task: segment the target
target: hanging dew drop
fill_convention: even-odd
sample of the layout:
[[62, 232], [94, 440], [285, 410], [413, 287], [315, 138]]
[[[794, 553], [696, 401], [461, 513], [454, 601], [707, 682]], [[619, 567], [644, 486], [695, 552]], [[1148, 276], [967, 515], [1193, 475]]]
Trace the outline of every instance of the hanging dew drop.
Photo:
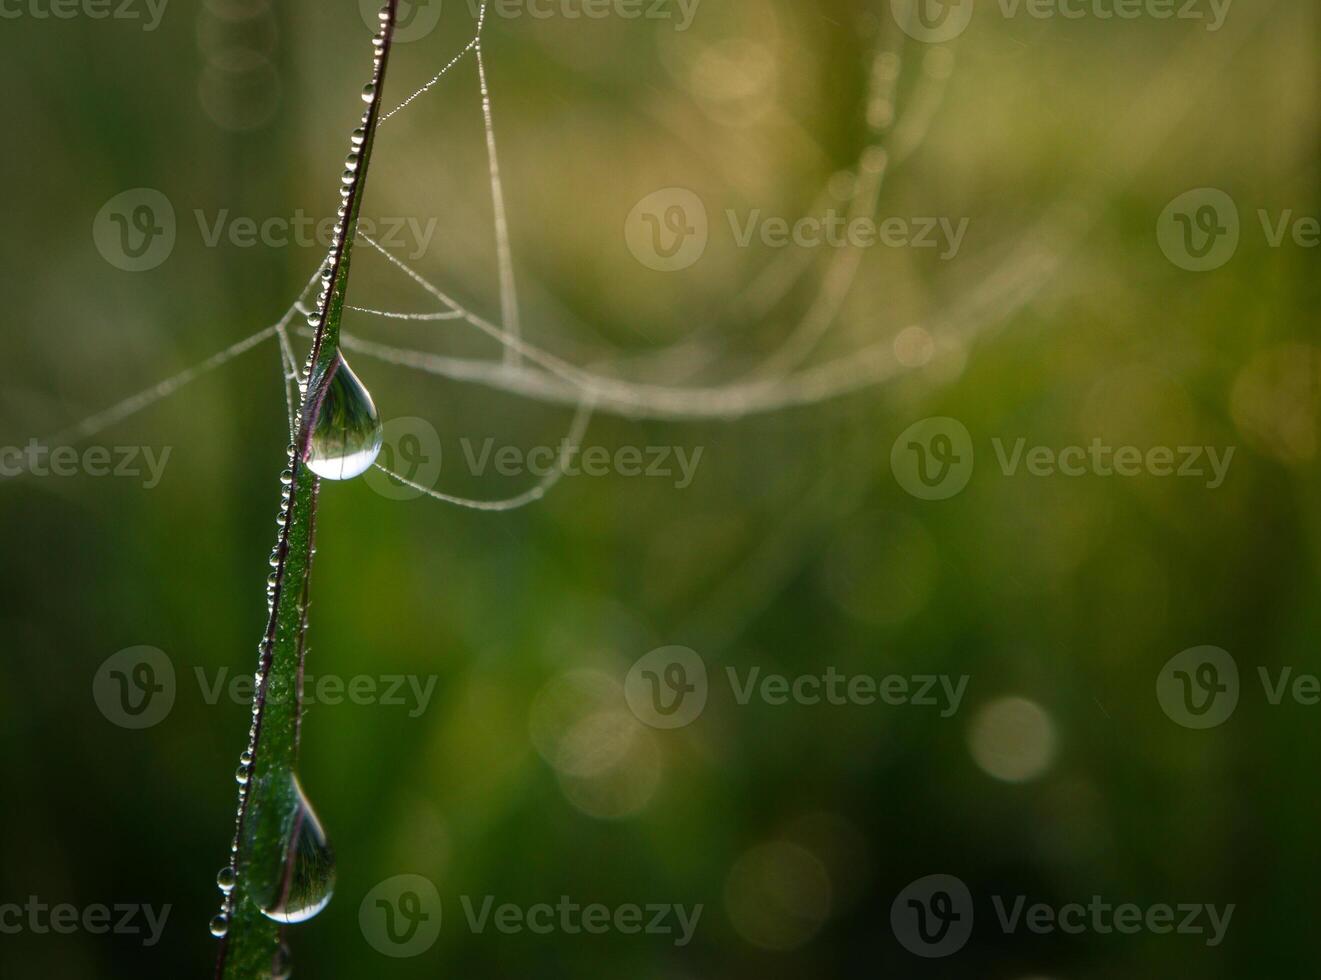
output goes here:
[[217, 915], [211, 920], [209, 928], [211, 935], [216, 938], [222, 938], [227, 934], [229, 926], [229, 920], [228, 916], [222, 913]]
[[364, 102], [370, 104], [374, 99], [376, 91], [376, 87], [374, 83], [369, 83], [362, 89], [362, 98]]
[[360, 475], [374, 463], [382, 447], [383, 433], [380, 417], [369, 393], [351, 369], [341, 353], [337, 353], [324, 375], [312, 386], [313, 396], [311, 430], [303, 455], [308, 468], [325, 479], [346, 480]]
[[334, 854], [320, 822], [307, 800], [296, 778], [290, 774], [289, 778], [295, 801], [285, 827], [282, 851], [284, 864], [275, 878], [270, 894], [256, 897], [263, 913], [272, 920], [288, 924], [297, 924], [311, 919], [328, 904], [333, 894], [336, 873]]
[[227, 895], [231, 893], [235, 887], [237, 879], [234, 867], [225, 867], [218, 872], [217, 879], [217, 885], [221, 892]]

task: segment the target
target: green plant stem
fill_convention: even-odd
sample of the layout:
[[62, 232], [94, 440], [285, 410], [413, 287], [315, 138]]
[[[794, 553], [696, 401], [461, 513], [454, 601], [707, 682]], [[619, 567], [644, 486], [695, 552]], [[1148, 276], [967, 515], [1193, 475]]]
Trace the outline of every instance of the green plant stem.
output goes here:
[[227, 902], [228, 930], [220, 945], [215, 976], [221, 980], [250, 980], [270, 976], [280, 948], [282, 926], [262, 913], [260, 895], [270, 895], [284, 876], [286, 833], [298, 801], [290, 782], [297, 759], [302, 708], [302, 682], [310, 575], [315, 548], [315, 528], [319, 480], [302, 461], [315, 420], [310, 409], [317, 399], [317, 383], [338, 354], [340, 324], [345, 303], [352, 250], [380, 110], [386, 70], [395, 27], [398, 0], [387, 0], [371, 81], [374, 86], [362, 126], [364, 133], [354, 182], [350, 183], [340, 235], [328, 258], [329, 284], [318, 305], [319, 321], [307, 363], [305, 388], [294, 443], [290, 453], [288, 495], [282, 502], [283, 523], [277, 540], [270, 616], [261, 646], [249, 744], [252, 761], [246, 787], [241, 787], [231, 858], [238, 877]]

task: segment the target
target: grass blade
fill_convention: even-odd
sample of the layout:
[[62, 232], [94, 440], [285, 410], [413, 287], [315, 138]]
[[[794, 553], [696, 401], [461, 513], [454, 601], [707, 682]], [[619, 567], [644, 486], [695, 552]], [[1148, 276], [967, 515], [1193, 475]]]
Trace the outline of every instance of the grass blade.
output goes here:
[[[261, 899], [289, 886], [286, 878], [288, 827], [298, 817], [298, 796], [291, 789], [299, 744], [308, 595], [313, 557], [319, 480], [302, 461], [311, 437], [317, 384], [306, 383], [281, 503], [281, 527], [273, 557], [274, 570], [270, 589], [271, 611], [261, 646], [250, 736], [231, 852], [234, 886], [224, 902], [225, 930], [217, 960], [216, 977], [220, 980], [247, 980], [270, 976], [280, 952], [283, 925], [264, 914]], [[355, 233], [380, 111], [385, 75], [394, 33], [398, 0], [388, 0], [382, 11], [382, 29], [373, 41], [375, 52], [371, 81], [364, 91], [367, 108], [359, 131], [354, 136], [355, 166], [346, 171], [338, 232], [325, 268], [315, 334], [303, 380], [320, 377], [336, 358]]]

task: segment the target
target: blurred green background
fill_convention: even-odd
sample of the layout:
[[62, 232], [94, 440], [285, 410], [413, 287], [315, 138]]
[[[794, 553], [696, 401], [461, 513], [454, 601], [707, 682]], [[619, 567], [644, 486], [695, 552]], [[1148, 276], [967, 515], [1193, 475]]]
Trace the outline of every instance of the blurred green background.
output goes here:
[[[426, 707], [315, 703], [305, 714], [301, 778], [339, 853], [336, 898], [314, 921], [288, 930], [296, 977], [995, 977], [1315, 977], [1318, 711], [1299, 698], [1272, 705], [1257, 672], [1317, 673], [1318, 425], [1321, 400], [1316, 248], [1271, 243], [1261, 222], [1318, 215], [1318, 15], [1314, 5], [1238, 0], [1218, 31], [1190, 19], [1036, 18], [982, 2], [962, 37], [939, 48], [904, 37], [887, 2], [703, 0], [685, 31], [673, 19], [492, 16], [484, 40], [526, 337], [569, 361], [612, 377], [712, 386], [756, 375], [830, 284], [827, 248], [770, 314], [747, 317], [735, 300], [782, 251], [734, 245], [724, 213], [804, 216], [823, 193], [840, 208], [870, 134], [868, 92], [878, 47], [898, 53], [897, 119], [944, 86], [924, 140], [886, 176], [877, 215], [969, 219], [961, 250], [864, 249], [857, 282], [806, 363], [828, 363], [880, 344], [898, 365], [885, 382], [787, 411], [678, 421], [598, 414], [586, 445], [702, 448], [695, 480], [568, 476], [539, 504], [508, 514], [474, 513], [429, 500], [391, 501], [363, 481], [322, 486], [308, 673], [436, 680]], [[162, 479], [26, 477], [0, 482], [3, 786], [0, 903], [171, 905], [162, 937], [0, 931], [0, 976], [185, 977], [210, 975], [215, 882], [233, 827], [235, 765], [249, 709], [198, 684], [253, 670], [286, 434], [278, 348], [270, 341], [92, 438], [100, 446], [172, 447]], [[6, 109], [0, 446], [54, 434], [277, 321], [323, 256], [319, 246], [208, 244], [198, 221], [333, 214], [339, 166], [367, 67], [367, 25], [354, 3], [206, 0], [141, 18], [48, 17], [40, 0], [5, 8], [0, 65]], [[424, 254], [392, 249], [457, 300], [495, 320], [500, 308], [480, 94], [471, 57], [380, 131], [364, 214], [437, 222]], [[428, 419], [445, 449], [438, 490], [489, 499], [519, 494], [532, 479], [464, 472], [460, 439], [530, 448], [562, 439], [572, 408], [351, 357], [385, 417]], [[1195, 935], [1007, 934], [996, 925], [992, 896], [1036, 902], [1235, 905], [1223, 944]], [[463, 919], [461, 895], [500, 902], [703, 905], [691, 944], [667, 936], [474, 931]], [[966, 697], [951, 715], [920, 705], [739, 704], [725, 672], [969, 677]], [[1227, 479], [1004, 474], [992, 445], [1235, 446]], [[707, 254], [679, 273], [655, 272], [629, 252], [624, 223], [640, 199], [671, 186], [693, 189], [712, 217]], [[895, 480], [890, 450], [908, 426], [931, 415], [957, 418], [970, 431], [978, 459], [968, 487], [948, 500], [919, 500]], [[945, 959], [917, 958], [896, 937], [890, 907], [911, 882], [936, 873], [957, 876], [975, 897], [977, 925], [967, 946]], [[623, 696], [631, 665], [668, 644], [696, 650], [710, 678], [705, 711], [676, 731], [644, 725]], [[1180, 194], [1208, 186], [1228, 193], [1242, 218], [1238, 252], [1217, 269], [1189, 272], [1163, 255], [1157, 220]], [[1157, 700], [1157, 679], [1172, 656], [1203, 644], [1228, 650], [1240, 671], [1238, 709], [1218, 728], [1189, 729]], [[385, 957], [367, 937], [359, 907], [378, 883], [404, 873], [433, 880], [445, 909], [439, 940], [417, 957]], [[103, 204], [143, 186], [165, 194], [178, 220], [174, 249], [155, 269], [132, 273], [106, 260], [91, 231]], [[92, 697], [98, 670], [117, 651], [144, 645], [166, 652], [177, 682], [172, 711], [145, 730], [118, 726]], [[395, 105], [443, 66], [474, 30], [467, 4], [447, 2], [431, 32], [395, 47], [385, 104]], [[345, 329], [364, 338], [461, 357], [499, 358], [498, 347], [462, 322], [410, 323], [350, 314]], [[360, 306], [423, 312], [428, 298], [366, 248], [359, 250], [349, 299]], [[989, 283], [1041, 268], [1023, 288], [979, 302]]]

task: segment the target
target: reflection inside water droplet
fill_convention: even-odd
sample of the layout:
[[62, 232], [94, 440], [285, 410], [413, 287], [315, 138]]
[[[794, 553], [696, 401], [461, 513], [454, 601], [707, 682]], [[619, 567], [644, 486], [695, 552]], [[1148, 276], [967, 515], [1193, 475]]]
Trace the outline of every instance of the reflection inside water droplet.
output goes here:
[[328, 904], [332, 896], [335, 882], [335, 861], [333, 852], [320, 822], [307, 800], [295, 776], [288, 775], [290, 789], [295, 798], [284, 829], [282, 853], [284, 865], [268, 886], [269, 894], [254, 896], [266, 916], [278, 922], [296, 924], [312, 918]]
[[383, 442], [383, 430], [379, 415], [370, 394], [339, 353], [313, 385], [312, 426], [304, 457], [309, 469], [323, 478], [337, 480], [351, 479], [361, 474], [375, 462]]

